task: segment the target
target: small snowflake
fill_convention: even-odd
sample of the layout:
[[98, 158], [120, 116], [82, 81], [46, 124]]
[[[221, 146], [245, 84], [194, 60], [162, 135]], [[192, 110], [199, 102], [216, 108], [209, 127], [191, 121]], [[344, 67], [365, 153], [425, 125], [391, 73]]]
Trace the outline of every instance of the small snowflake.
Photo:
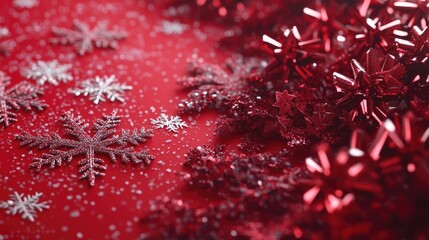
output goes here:
[[188, 29], [188, 26], [175, 21], [174, 22], [170, 21], [165, 21], [165, 20], [161, 22], [160, 26], [156, 26], [155, 29], [156, 30], [163, 33], [171, 35], [176, 34], [181, 34], [186, 30]]
[[24, 194], [20, 194], [15, 192], [10, 195], [10, 199], [6, 201], [0, 201], [0, 208], [6, 209], [6, 214], [14, 215], [19, 214], [21, 215], [23, 219], [27, 219], [34, 222], [37, 215], [37, 211], [41, 212], [45, 209], [49, 208], [48, 202], [39, 202], [39, 198], [44, 194], [40, 193], [36, 193], [33, 195], [29, 195], [24, 198]]
[[12, 122], [17, 122], [17, 115], [11, 110], [18, 110], [23, 107], [26, 110], [30, 110], [34, 108], [38, 110], [43, 110], [47, 106], [42, 100], [38, 100], [38, 97], [43, 94], [43, 90], [29, 83], [22, 82], [8, 89], [5, 88], [10, 84], [10, 78], [6, 76], [3, 72], [0, 72], [0, 123], [6, 127]]
[[61, 82], [66, 82], [71, 80], [74, 78], [67, 71], [73, 66], [70, 64], [60, 64], [55, 60], [47, 62], [43, 61], [32, 62], [29, 68], [23, 69], [23, 75], [28, 79], [35, 79], [38, 85], [43, 85], [47, 82], [54, 85], [58, 85], [60, 81]]
[[87, 24], [74, 19], [73, 24], [73, 29], [70, 29], [54, 27], [52, 30], [53, 32], [58, 38], [51, 39], [51, 43], [57, 45], [57, 44], [66, 45], [74, 45], [77, 51], [81, 56], [87, 53], [92, 51], [94, 47], [99, 48], [109, 48], [116, 49], [118, 46], [118, 40], [122, 40], [126, 37], [126, 33], [117, 31], [113, 31], [107, 30], [107, 22], [100, 22], [91, 30]]
[[117, 80], [115, 76], [111, 75], [110, 77], [106, 76], [102, 77], [96, 76], [95, 79], [89, 79], [80, 83], [80, 88], [72, 89], [69, 92], [77, 96], [83, 95], [84, 96], [90, 96], [90, 100], [97, 104], [106, 101], [106, 98], [111, 101], [117, 100], [124, 103], [124, 99], [121, 95], [126, 91], [132, 89], [132, 87], [124, 84], [120, 84], [115, 82]]
[[13, 3], [14, 6], [20, 8], [32, 8], [38, 5], [39, 3], [39, 1], [37, 0], [14, 0]]
[[179, 127], [181, 129], [188, 127], [188, 125], [178, 116], [167, 116], [166, 114], [162, 114], [156, 119], [151, 119], [151, 124], [153, 124], [156, 128], [161, 129], [161, 128], [165, 128], [169, 131], [176, 132], [178, 132]]
[[116, 162], [116, 157], [121, 157], [123, 163], [128, 163], [131, 161], [135, 164], [143, 163], [146, 166], [150, 164], [154, 157], [150, 155], [146, 149], [136, 153], [131, 145], [135, 145], [146, 142], [148, 138], [152, 137], [152, 130], [146, 130], [143, 128], [139, 131], [122, 130], [121, 135], [113, 135], [121, 120], [121, 116], [117, 116], [115, 110], [113, 113], [97, 120], [93, 126], [93, 131], [90, 135], [87, 130], [88, 124], [80, 117], [75, 117], [69, 113], [64, 113], [60, 119], [65, 130], [65, 135], [70, 138], [62, 138], [58, 133], [32, 135], [26, 132], [14, 137], [21, 142], [21, 146], [37, 147], [40, 149], [49, 148], [49, 152], [43, 154], [41, 158], [35, 158], [30, 167], [36, 168], [39, 172], [44, 165], [52, 168], [61, 166], [64, 162], [68, 164], [78, 155], [86, 155], [83, 159], [78, 162], [80, 175], [80, 179], [88, 179], [90, 186], [94, 186], [96, 177], [105, 175], [106, 166], [103, 159], [95, 157], [99, 154], [107, 155], [112, 162]]

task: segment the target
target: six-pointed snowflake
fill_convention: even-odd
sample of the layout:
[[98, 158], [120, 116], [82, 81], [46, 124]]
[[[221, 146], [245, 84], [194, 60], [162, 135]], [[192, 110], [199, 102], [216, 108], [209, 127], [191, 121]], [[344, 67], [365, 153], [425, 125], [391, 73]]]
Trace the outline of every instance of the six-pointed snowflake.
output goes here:
[[97, 104], [106, 101], [106, 98], [111, 101], [117, 100], [124, 103], [124, 99], [121, 95], [126, 91], [132, 89], [132, 86], [127, 85], [118, 83], [116, 83], [117, 78], [113, 75], [107, 76], [102, 77], [96, 76], [95, 79], [89, 79], [80, 83], [80, 88], [71, 89], [69, 92], [77, 96], [83, 95], [86, 96], [90, 96], [90, 100]]
[[55, 60], [46, 62], [42, 61], [32, 62], [29, 68], [25, 68], [23, 71], [23, 75], [28, 79], [35, 79], [38, 85], [43, 85], [47, 82], [54, 85], [58, 85], [60, 81], [61, 82], [66, 82], [71, 80], [74, 78], [67, 71], [73, 66], [70, 64], [60, 64]]
[[127, 163], [131, 161], [135, 164], [143, 163], [146, 166], [150, 164], [154, 157], [150, 155], [147, 150], [136, 152], [131, 145], [137, 145], [146, 142], [148, 138], [152, 137], [152, 130], [146, 130], [143, 128], [139, 131], [135, 130], [131, 131], [123, 130], [120, 135], [113, 135], [120, 122], [121, 116], [116, 115], [116, 110], [110, 115], [105, 116], [101, 119], [98, 119], [93, 126], [93, 130], [92, 134], [87, 132], [88, 124], [80, 117], [75, 117], [69, 113], [64, 113], [60, 119], [62, 123], [65, 133], [70, 138], [63, 138], [56, 133], [32, 135], [26, 132], [14, 137], [21, 142], [21, 146], [37, 147], [40, 149], [49, 148], [49, 152], [43, 154], [41, 158], [35, 158], [33, 162], [30, 166], [35, 168], [39, 172], [43, 166], [47, 166], [51, 168], [62, 166], [63, 162], [69, 163], [79, 155], [86, 155], [83, 159], [78, 162], [80, 175], [80, 179], [88, 179], [90, 186], [94, 186], [96, 177], [105, 175], [106, 166], [103, 159], [95, 157], [99, 154], [107, 155], [112, 162], [116, 162], [116, 158], [120, 157], [123, 163]]
[[17, 118], [16, 113], [12, 112], [14, 110], [18, 110], [23, 107], [26, 110], [30, 110], [35, 107], [38, 110], [43, 110], [47, 106], [43, 101], [38, 99], [39, 96], [43, 94], [43, 90], [38, 87], [28, 83], [22, 82], [6, 90], [6, 86], [10, 84], [10, 78], [6, 76], [3, 72], [0, 72], [0, 125], [4, 125], [6, 127], [12, 122], [16, 122]]
[[24, 197], [24, 194], [20, 194], [15, 192], [10, 195], [10, 199], [6, 201], [0, 201], [0, 208], [6, 209], [6, 214], [14, 215], [19, 214], [21, 215], [23, 219], [27, 219], [32, 222], [34, 222], [37, 215], [37, 211], [41, 212], [46, 209], [50, 208], [47, 202], [39, 202], [39, 199], [42, 195], [42, 193], [36, 193], [33, 195], [29, 195]]
[[51, 31], [58, 37], [51, 39], [51, 43], [55, 44], [70, 45], [74, 45], [79, 55], [84, 55], [84, 54], [92, 51], [94, 47], [99, 48], [109, 48], [116, 49], [118, 46], [118, 40], [122, 40], [127, 36], [125, 32], [107, 30], [107, 22], [100, 22], [92, 29], [86, 24], [77, 20], [73, 20], [73, 29], [70, 29], [54, 27]]
[[169, 131], [176, 132], [178, 132], [179, 127], [181, 129], [188, 127], [188, 125], [178, 116], [166, 116], [168, 115], [162, 113], [159, 117], [155, 119], [151, 119], [151, 123], [158, 129], [165, 128]]
[[39, 3], [39, 1], [37, 0], [14, 0], [13, 3], [14, 6], [20, 8], [32, 8], [38, 5]]

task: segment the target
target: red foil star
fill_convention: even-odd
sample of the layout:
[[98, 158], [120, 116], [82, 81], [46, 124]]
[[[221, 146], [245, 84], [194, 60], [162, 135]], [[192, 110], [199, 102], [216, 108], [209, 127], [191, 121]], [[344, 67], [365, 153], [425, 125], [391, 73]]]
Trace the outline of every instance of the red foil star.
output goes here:
[[[341, 209], [349, 205], [356, 197], [356, 193], [362, 192], [379, 193], [380, 189], [378, 185], [372, 179], [368, 177], [368, 170], [365, 162], [367, 158], [363, 151], [353, 146], [348, 150], [343, 149], [336, 154], [332, 154], [328, 145], [323, 144], [316, 146], [317, 158], [308, 157], [305, 161], [307, 168], [312, 174], [312, 180], [301, 180], [302, 183], [313, 186], [303, 194], [303, 200], [308, 204], [314, 204], [316, 208], [320, 210], [325, 208], [328, 213], [332, 213]], [[356, 143], [359, 134], [353, 134], [352, 143]]]
[[417, 179], [418, 185], [423, 184], [426, 190], [429, 190], [429, 125], [419, 120], [412, 112], [408, 112], [400, 118], [398, 114], [394, 116], [393, 120], [389, 119], [385, 120], [379, 129], [371, 148], [371, 156], [376, 160], [383, 174], [388, 175], [401, 175], [405, 172], [409, 173]]
[[325, 56], [318, 51], [320, 48], [321, 39], [317, 38], [310, 38], [306, 39], [302, 38], [296, 26], [295, 26], [290, 29], [288, 28], [283, 31], [284, 37], [279, 41], [264, 34], [262, 39], [270, 48], [275, 59], [265, 70], [266, 74], [270, 75], [279, 74], [284, 81], [288, 81], [293, 73], [302, 78], [305, 79], [313, 75], [315, 63], [316, 60], [324, 57]]
[[391, 110], [388, 105], [388, 101], [389, 97], [397, 97], [403, 95], [403, 84], [399, 81], [403, 75], [405, 70], [403, 66], [391, 55], [386, 55], [382, 61], [380, 61], [375, 49], [370, 49], [366, 54], [366, 63], [364, 68], [357, 60], [352, 60], [351, 65], [353, 73], [353, 78], [348, 77], [337, 72], [333, 74], [334, 81], [337, 91], [340, 95], [337, 101], [338, 106], [349, 110], [349, 120], [354, 121], [361, 116], [367, 119], [372, 119], [380, 124]]

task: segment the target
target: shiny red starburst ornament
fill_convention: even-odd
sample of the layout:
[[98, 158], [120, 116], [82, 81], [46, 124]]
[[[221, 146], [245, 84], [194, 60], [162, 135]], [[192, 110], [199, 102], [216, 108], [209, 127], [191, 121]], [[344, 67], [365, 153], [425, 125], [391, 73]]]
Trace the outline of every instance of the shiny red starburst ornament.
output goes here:
[[[406, 35], [404, 34], [403, 38], [398, 37], [395, 40], [397, 44], [398, 48], [397, 48], [399, 55], [403, 61], [407, 64], [419, 63], [426, 64], [429, 57], [428, 55], [429, 41], [429, 27], [427, 26], [423, 28], [423, 29], [416, 25], [411, 28], [410, 33]], [[407, 40], [406, 37], [411, 36], [411, 39]]]
[[312, 179], [302, 179], [301, 183], [313, 186], [303, 194], [303, 201], [308, 204], [314, 204], [316, 208], [320, 210], [324, 208], [329, 214], [342, 209], [350, 204], [355, 199], [356, 195], [362, 193], [379, 194], [381, 190], [372, 173], [372, 169], [368, 165], [370, 158], [362, 149], [365, 146], [362, 146], [365, 133], [361, 130], [356, 130], [352, 135], [350, 147], [347, 149], [342, 149], [334, 155], [327, 144], [321, 144], [316, 147], [317, 158], [308, 157], [305, 161], [307, 169], [311, 172]]
[[352, 60], [351, 65], [353, 73], [353, 79], [337, 72], [333, 74], [334, 81], [337, 91], [340, 95], [337, 101], [338, 106], [345, 109], [349, 112], [348, 117], [352, 122], [360, 118], [374, 120], [380, 124], [387, 116], [391, 112], [391, 108], [388, 104], [389, 97], [397, 98], [403, 95], [404, 88], [400, 80], [405, 72], [404, 67], [391, 55], [385, 55], [383, 60], [380, 61], [375, 49], [369, 49], [366, 54], [366, 58], [365, 67], [360, 64], [356, 59]]
[[429, 124], [422, 120], [418, 120], [415, 114], [408, 112], [401, 117], [396, 114], [393, 119], [388, 119], [383, 122], [378, 131], [371, 148], [372, 150], [371, 154], [373, 159], [377, 161], [384, 175], [402, 175], [406, 172], [417, 179], [418, 185], [423, 184], [428, 191], [429, 187]]
[[429, 1], [427, 0], [409, 0], [405, 1], [401, 0], [395, 0], [393, 3], [395, 10], [399, 11], [403, 17], [405, 21], [404, 22], [407, 26], [411, 28], [413, 26], [420, 23], [427, 24], [429, 19], [428, 20], [429, 10]]
[[324, 1], [323, 3], [320, 1], [314, 1], [316, 5], [311, 7], [310, 8], [308, 4], [303, 10], [303, 16], [309, 19], [308, 27], [303, 35], [304, 38], [307, 38], [311, 36], [320, 38], [322, 42], [322, 48], [324, 52], [328, 52], [332, 51], [334, 42], [338, 34], [344, 33], [346, 32], [346, 28], [344, 24], [341, 20], [344, 20], [344, 16], [348, 13], [349, 9], [353, 7], [354, 3], [350, 1], [346, 3], [340, 3], [332, 1]]
[[314, 73], [313, 68], [318, 65], [314, 62], [318, 59], [321, 59], [325, 56], [317, 50], [320, 49], [321, 39], [319, 38], [313, 38], [303, 39], [300, 34], [296, 26], [285, 29], [283, 32], [283, 37], [279, 41], [267, 35], [263, 35], [262, 39], [270, 48], [272, 52], [271, 53], [275, 59], [264, 71], [270, 75], [275, 74], [280, 74], [283, 81], [289, 81], [292, 72], [296, 73], [301, 78], [305, 79], [315, 74]]
[[357, 20], [357, 24], [346, 27], [353, 36], [354, 48], [353, 46], [352, 53], [356, 59], [360, 59], [364, 57], [365, 53], [368, 49], [373, 48], [384, 51], [386, 53], [391, 53], [395, 46], [395, 37], [402, 36], [407, 33], [403, 31], [401, 20], [396, 18], [393, 9], [387, 7], [386, 11], [383, 11], [375, 17], [364, 16]]

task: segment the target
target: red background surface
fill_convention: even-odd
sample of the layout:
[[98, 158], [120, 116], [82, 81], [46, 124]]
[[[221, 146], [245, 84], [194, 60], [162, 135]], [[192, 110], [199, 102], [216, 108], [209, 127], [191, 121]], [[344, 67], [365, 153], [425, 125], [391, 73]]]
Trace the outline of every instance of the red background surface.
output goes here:
[[[182, 194], [182, 183], [177, 173], [181, 168], [185, 153], [192, 147], [212, 142], [215, 115], [210, 113], [183, 117], [190, 127], [175, 134], [162, 129], [154, 131], [154, 138], [147, 143], [137, 146], [136, 151], [148, 147], [155, 160], [149, 168], [111, 163], [104, 155], [108, 168], [105, 176], [97, 179], [94, 187], [90, 188], [87, 180], [78, 180], [78, 162], [81, 157], [76, 158], [69, 164], [52, 170], [45, 168], [38, 174], [28, 167], [34, 157], [40, 157], [44, 151], [19, 147], [19, 142], [14, 139], [14, 134], [26, 131], [33, 134], [39, 132], [55, 132], [63, 134], [59, 118], [62, 112], [69, 111], [82, 116], [91, 124], [98, 118], [117, 109], [124, 118], [118, 129], [152, 128], [149, 119], [158, 117], [160, 113], [176, 115], [177, 102], [187, 94], [175, 82], [177, 78], [183, 76], [187, 65], [186, 60], [193, 55], [204, 58], [208, 62], [216, 63], [221, 61], [221, 54], [212, 49], [221, 32], [218, 27], [196, 22], [179, 21], [189, 27], [182, 34], [166, 34], [159, 30], [162, 22], [166, 19], [166, 13], [158, 6], [139, 0], [88, 1], [84, 0], [40, 0], [39, 6], [29, 9], [20, 9], [12, 6], [12, 0], [2, 0], [0, 6], [0, 26], [7, 27], [11, 33], [10, 38], [18, 44], [9, 56], [0, 56], [0, 69], [12, 78], [12, 85], [25, 80], [20, 71], [32, 61], [41, 60], [48, 61], [57, 59], [60, 63], [74, 64], [70, 72], [75, 80], [56, 86], [45, 84], [43, 98], [50, 107], [41, 112], [18, 111], [18, 122], [0, 130], [0, 200], [5, 200], [15, 191], [26, 195], [42, 191], [41, 201], [50, 201], [50, 209], [40, 212], [34, 223], [21, 219], [20, 215], [12, 216], [6, 215], [4, 210], [0, 210], [0, 239], [34, 238], [65, 239], [79, 238], [90, 239], [110, 239], [121, 238], [132, 239], [144, 236], [144, 227], [139, 221], [149, 206], [149, 202], [159, 195], [177, 196]], [[93, 26], [97, 21], [109, 21], [109, 29], [119, 29], [128, 32], [128, 38], [120, 42], [117, 50], [98, 49], [83, 56], [78, 56], [73, 46], [52, 46], [48, 40], [53, 37], [50, 29], [55, 26], [71, 28], [73, 19], [78, 19]], [[66, 91], [80, 81], [99, 75], [115, 74], [121, 82], [133, 86], [133, 90], [125, 93], [125, 103], [107, 102], [96, 105], [84, 97], [75, 97]], [[186, 199], [203, 199], [197, 192]]]

